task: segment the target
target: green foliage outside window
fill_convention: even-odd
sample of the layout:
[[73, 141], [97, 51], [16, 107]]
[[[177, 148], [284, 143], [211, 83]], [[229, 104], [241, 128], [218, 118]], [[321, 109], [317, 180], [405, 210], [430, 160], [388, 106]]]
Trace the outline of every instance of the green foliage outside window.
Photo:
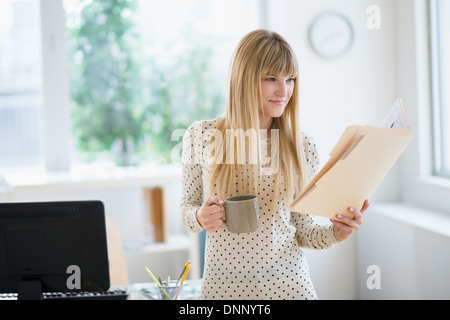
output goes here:
[[207, 46], [201, 37], [188, 32], [181, 36], [177, 45], [183, 47], [182, 54], [170, 57], [170, 63], [161, 63], [168, 58], [165, 52], [156, 53], [149, 57], [144, 57], [142, 53], [143, 42], [133, 23], [133, 18], [138, 8], [136, 0], [79, 0], [83, 5], [78, 17], [79, 23], [76, 28], [69, 28], [68, 32], [71, 98], [74, 105], [72, 115], [74, 133], [77, 139], [77, 148], [91, 160], [95, 160], [99, 154], [109, 154], [116, 164], [124, 166], [146, 162], [171, 163], [171, 149], [180, 141], [171, 141], [172, 132], [177, 129], [186, 129], [193, 121], [215, 117], [224, 107], [223, 83], [214, 78], [211, 68], [212, 49]]

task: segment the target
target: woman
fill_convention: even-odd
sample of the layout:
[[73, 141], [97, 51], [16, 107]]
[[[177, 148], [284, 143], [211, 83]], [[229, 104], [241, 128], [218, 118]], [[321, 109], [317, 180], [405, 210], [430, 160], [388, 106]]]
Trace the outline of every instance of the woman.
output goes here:
[[[328, 248], [350, 236], [362, 224], [362, 214], [368, 207], [367, 200], [361, 210], [354, 208], [348, 209], [354, 219], [338, 214], [330, 225], [318, 225], [310, 215], [288, 211], [288, 206], [318, 171], [319, 165], [317, 149], [311, 137], [301, 132], [298, 123], [298, 63], [290, 46], [278, 33], [263, 30], [257, 30], [245, 35], [236, 49], [230, 67], [225, 116], [213, 120], [196, 122], [188, 128], [183, 140], [183, 184], [181, 210], [183, 224], [193, 232], [207, 231], [202, 292], [202, 299], [317, 299], [316, 294], [310, 279], [302, 247], [318, 249]], [[230, 195], [254, 194], [258, 197], [260, 221], [257, 231], [248, 233], [230, 233], [222, 219], [224, 199]]]

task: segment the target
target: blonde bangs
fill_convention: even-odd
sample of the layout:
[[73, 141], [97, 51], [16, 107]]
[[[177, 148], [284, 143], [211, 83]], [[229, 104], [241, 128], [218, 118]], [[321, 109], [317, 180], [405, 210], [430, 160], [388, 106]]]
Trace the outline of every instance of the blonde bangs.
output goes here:
[[263, 59], [261, 66], [263, 75], [277, 75], [292, 76], [297, 77], [299, 72], [297, 60], [293, 52], [282, 43], [278, 42], [277, 45], [273, 46], [270, 51]]

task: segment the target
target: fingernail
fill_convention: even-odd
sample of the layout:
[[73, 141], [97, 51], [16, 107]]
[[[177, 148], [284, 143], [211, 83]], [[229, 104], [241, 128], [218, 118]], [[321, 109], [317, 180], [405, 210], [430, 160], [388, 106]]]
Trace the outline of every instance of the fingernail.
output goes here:
[[341, 215], [339, 214], [336, 215], [337, 218], [341, 218]]
[[351, 207], [347, 210], [349, 210], [349, 212], [353, 212], [355, 210]]

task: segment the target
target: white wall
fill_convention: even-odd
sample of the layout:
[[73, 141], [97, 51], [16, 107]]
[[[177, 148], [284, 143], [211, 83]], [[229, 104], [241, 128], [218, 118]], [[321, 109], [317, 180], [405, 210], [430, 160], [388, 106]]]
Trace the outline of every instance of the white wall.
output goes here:
[[[360, 281], [359, 299], [450, 299], [450, 278], [447, 273], [450, 268], [450, 257], [448, 253], [450, 245], [450, 216], [437, 214], [429, 210], [401, 203], [377, 205], [366, 218], [368, 228], [358, 234], [358, 261], [365, 266], [359, 268], [359, 279], [370, 279], [369, 283], [378, 284], [377, 288], [366, 284], [366, 281]], [[376, 274], [372, 271], [368, 273], [367, 266], [378, 266]]]
[[[301, 70], [300, 78], [301, 94], [301, 120], [302, 130], [312, 135], [318, 145], [322, 166], [328, 159], [328, 154], [346, 127], [355, 124], [379, 125], [399, 94], [397, 87], [396, 6], [393, 0], [318, 0], [314, 1], [302, 0], [269, 0], [268, 27], [284, 36], [293, 47], [298, 56]], [[356, 236], [326, 251], [307, 251], [307, 255], [312, 279], [319, 297], [323, 299], [355, 299], [359, 297], [359, 283], [367, 279], [360, 277], [356, 247]], [[317, 55], [309, 44], [308, 31], [310, 24], [318, 14], [332, 9], [346, 16], [354, 27], [354, 42], [349, 52], [340, 58], [333, 60], [326, 60]], [[382, 201], [396, 201], [400, 198], [398, 168], [393, 168], [371, 199], [371, 203]], [[366, 12], [369, 5], [378, 5], [381, 10], [381, 30], [368, 30], [366, 23], [369, 16]], [[359, 232], [364, 232], [363, 226]]]

